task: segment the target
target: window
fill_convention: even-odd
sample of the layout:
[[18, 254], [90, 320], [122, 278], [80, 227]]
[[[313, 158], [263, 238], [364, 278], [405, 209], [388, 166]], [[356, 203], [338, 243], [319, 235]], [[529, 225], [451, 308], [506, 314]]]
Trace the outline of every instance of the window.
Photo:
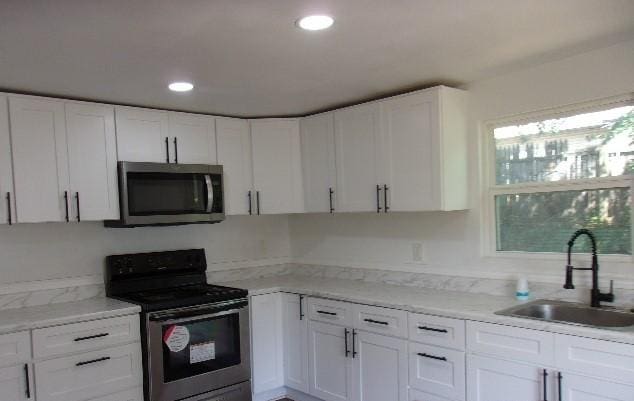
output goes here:
[[[489, 172], [487, 206], [491, 212], [489, 217], [489, 249], [495, 252], [564, 252], [569, 238], [578, 228], [588, 228], [596, 234], [599, 254], [632, 255], [632, 184], [634, 177], [634, 102], [629, 98], [618, 102], [606, 103], [590, 108], [581, 106], [559, 113], [512, 120], [490, 126], [488, 140], [490, 152], [486, 158]], [[590, 243], [584, 239], [575, 246], [575, 252], [590, 252]]]

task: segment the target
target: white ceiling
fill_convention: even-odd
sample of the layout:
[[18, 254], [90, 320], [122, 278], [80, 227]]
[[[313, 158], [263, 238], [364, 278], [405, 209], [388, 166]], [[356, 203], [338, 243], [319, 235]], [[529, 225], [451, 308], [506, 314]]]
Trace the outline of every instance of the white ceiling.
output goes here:
[[[239, 116], [296, 115], [434, 83], [462, 84], [521, 67], [634, 38], [634, 0], [211, 0], [0, 0], [0, 88], [106, 101]], [[296, 18], [311, 13], [329, 13], [336, 19], [334, 27], [328, 31], [306, 32], [294, 26]], [[167, 91], [166, 84], [174, 80], [192, 80], [197, 87], [190, 94], [177, 94]]]

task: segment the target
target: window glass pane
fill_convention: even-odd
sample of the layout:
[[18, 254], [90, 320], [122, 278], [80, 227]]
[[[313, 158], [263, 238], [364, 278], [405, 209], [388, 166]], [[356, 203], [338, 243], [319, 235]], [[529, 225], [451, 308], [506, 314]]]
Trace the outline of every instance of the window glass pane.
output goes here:
[[[599, 252], [605, 254], [632, 254], [631, 223], [631, 200], [629, 187], [594, 190], [570, 191], [524, 194], [512, 194], [495, 196], [497, 235], [497, 251], [549, 252], [565, 252], [567, 243], [574, 231], [581, 228], [588, 228], [596, 235]], [[575, 252], [590, 252], [590, 243], [583, 237], [575, 245]]]
[[502, 185], [531, 182], [543, 182], [615, 176], [634, 173], [634, 106], [629, 105], [596, 112], [578, 114], [570, 117], [537, 121], [522, 125], [512, 125], [494, 129], [494, 137], [496, 152], [496, 185]]

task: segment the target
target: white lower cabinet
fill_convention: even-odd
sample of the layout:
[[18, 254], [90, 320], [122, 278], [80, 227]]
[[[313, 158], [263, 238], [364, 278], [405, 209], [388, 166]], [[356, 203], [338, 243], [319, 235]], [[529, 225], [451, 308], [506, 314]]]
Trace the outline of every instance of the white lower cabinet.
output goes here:
[[283, 386], [284, 380], [283, 347], [281, 293], [270, 293], [251, 297], [251, 304], [252, 362], [252, 380], [253, 392], [257, 394]]
[[104, 396], [136, 386], [142, 381], [141, 352], [140, 343], [135, 343], [102, 350], [89, 352], [71, 356], [58, 358], [35, 363], [35, 375], [37, 382], [37, 400], [42, 401], [84, 401]]
[[308, 323], [305, 311], [305, 306], [306, 300], [303, 296], [295, 294], [283, 293], [282, 298], [283, 339], [284, 343], [284, 386], [300, 391], [308, 393], [308, 386], [309, 378], [308, 369], [309, 365], [308, 358]]
[[546, 387], [547, 394], [544, 396], [544, 369], [534, 365], [507, 361], [483, 356], [469, 355], [467, 362], [467, 400], [472, 401], [531, 401], [554, 400], [554, 385], [556, 378], [556, 372], [548, 372]]
[[32, 377], [33, 377], [30, 365], [26, 364], [22, 365], [0, 368], [0, 398], [4, 401], [13, 401], [34, 400], [34, 397]]
[[465, 353], [461, 351], [457, 351], [430, 345], [414, 343], [409, 343], [409, 382], [411, 387], [430, 393], [461, 401], [465, 399]]
[[354, 345], [353, 365], [354, 401], [407, 401], [408, 368], [407, 355], [407, 342], [406, 340], [370, 333], [357, 331], [353, 337]]
[[351, 333], [350, 329], [331, 324], [313, 321], [309, 321], [309, 375], [310, 379], [309, 388], [310, 394], [325, 401], [344, 401], [353, 400], [353, 365], [351, 355]]

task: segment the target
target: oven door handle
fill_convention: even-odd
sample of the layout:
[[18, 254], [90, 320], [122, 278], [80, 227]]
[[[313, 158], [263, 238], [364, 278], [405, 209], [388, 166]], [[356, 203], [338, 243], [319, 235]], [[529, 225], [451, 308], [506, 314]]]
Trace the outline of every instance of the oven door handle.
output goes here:
[[150, 313], [148, 316], [149, 321], [153, 323], [166, 324], [174, 324], [186, 321], [205, 319], [211, 317], [221, 316], [236, 313], [245, 310], [248, 306], [248, 301], [244, 300], [234, 301], [216, 305], [207, 305], [202, 307], [190, 308], [184, 308], [180, 310], [169, 311], [157, 313]]
[[212, 183], [211, 174], [207, 174], [203, 177], [205, 177], [205, 181], [207, 189], [207, 207], [206, 211], [207, 213], [211, 213], [212, 211], [214, 200]]

